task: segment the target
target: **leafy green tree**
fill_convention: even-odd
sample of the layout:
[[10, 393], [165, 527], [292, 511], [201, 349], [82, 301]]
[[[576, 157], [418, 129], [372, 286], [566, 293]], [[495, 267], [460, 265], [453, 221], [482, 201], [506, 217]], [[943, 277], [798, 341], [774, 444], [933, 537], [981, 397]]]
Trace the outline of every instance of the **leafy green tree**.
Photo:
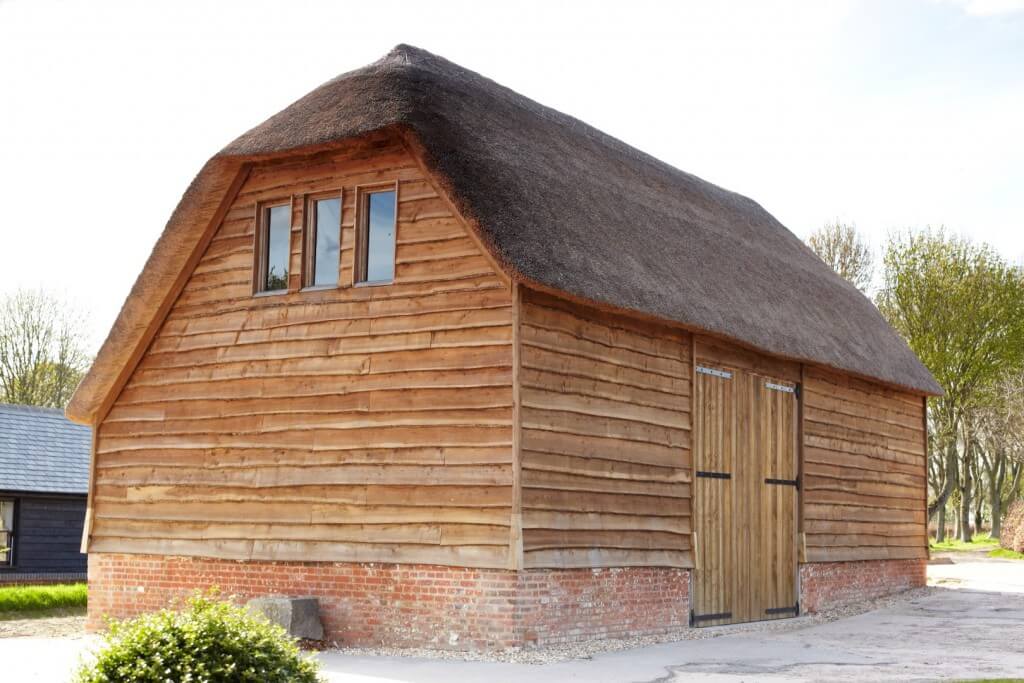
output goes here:
[[4, 402], [52, 407], [65, 407], [89, 364], [89, 359], [85, 351], [84, 325], [81, 316], [55, 297], [40, 291], [21, 290], [9, 295], [0, 302], [0, 401]]
[[934, 375], [946, 393], [930, 403], [930, 419], [935, 431], [935, 458], [946, 458], [941, 467], [929, 467], [930, 472], [943, 472], [943, 480], [930, 482], [937, 495], [929, 507], [929, 515], [944, 507], [955, 487], [959, 488], [959, 530], [963, 540], [970, 540], [970, 509], [976, 421], [968, 419], [970, 411], [978, 407], [991, 387], [1024, 361], [1024, 281], [1019, 270], [1008, 265], [992, 248], [950, 235], [940, 228], [891, 236], [884, 255], [884, 286], [878, 297], [878, 307]]

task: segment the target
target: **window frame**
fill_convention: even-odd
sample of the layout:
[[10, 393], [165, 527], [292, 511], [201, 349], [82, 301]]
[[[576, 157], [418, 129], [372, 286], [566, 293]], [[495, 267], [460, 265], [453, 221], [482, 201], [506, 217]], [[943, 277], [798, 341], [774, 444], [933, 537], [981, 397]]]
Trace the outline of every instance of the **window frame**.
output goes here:
[[[254, 239], [253, 296], [274, 296], [286, 294], [291, 291], [290, 279], [291, 243], [294, 197], [257, 202], [256, 209]], [[289, 274], [283, 289], [264, 290], [267, 272], [267, 261], [269, 257], [269, 213], [271, 209], [282, 206], [287, 207], [288, 211], [288, 252]]]
[[[356, 186], [355, 191], [356, 195], [353, 267], [353, 286], [362, 287], [382, 286], [394, 284], [397, 274], [397, 253], [400, 197], [398, 180]], [[390, 191], [394, 192], [394, 236], [392, 252], [393, 275], [391, 279], [372, 281], [365, 279], [368, 267], [369, 247], [369, 195]]]
[[9, 545], [9, 549], [6, 560], [0, 560], [0, 571], [10, 570], [15, 568], [15, 564], [18, 532], [19, 502], [18, 498], [11, 496], [0, 496], [0, 502], [10, 502], [12, 506], [12, 522], [8, 540]]
[[[342, 265], [342, 243], [344, 227], [344, 188], [340, 189], [308, 194], [304, 196], [303, 211], [302, 265], [301, 291], [311, 291], [337, 289], [342, 285], [341, 279]], [[315, 285], [316, 264], [317, 216], [316, 203], [321, 200], [337, 199], [339, 203], [338, 242], [338, 261], [336, 269], [336, 279], [334, 284]]]

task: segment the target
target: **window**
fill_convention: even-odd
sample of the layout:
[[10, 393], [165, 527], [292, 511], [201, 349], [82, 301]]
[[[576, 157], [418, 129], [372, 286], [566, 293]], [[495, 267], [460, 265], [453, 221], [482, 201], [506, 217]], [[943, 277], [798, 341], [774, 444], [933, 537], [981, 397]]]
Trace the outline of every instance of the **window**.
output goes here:
[[334, 197], [312, 198], [307, 203], [307, 217], [304, 250], [305, 255], [304, 278], [304, 287], [321, 287], [336, 286], [338, 282], [340, 248], [339, 244], [341, 219], [341, 200], [339, 195]]
[[288, 287], [290, 248], [290, 203], [270, 206], [260, 206], [260, 222], [257, 233], [257, 252], [255, 292], [286, 292]]
[[385, 283], [394, 280], [395, 268], [396, 200], [397, 192], [393, 189], [388, 190], [370, 191], [360, 194], [359, 215], [359, 230], [357, 236], [358, 260], [356, 266], [356, 283]]
[[0, 499], [0, 567], [12, 565], [14, 544], [14, 511], [15, 501], [12, 499]]

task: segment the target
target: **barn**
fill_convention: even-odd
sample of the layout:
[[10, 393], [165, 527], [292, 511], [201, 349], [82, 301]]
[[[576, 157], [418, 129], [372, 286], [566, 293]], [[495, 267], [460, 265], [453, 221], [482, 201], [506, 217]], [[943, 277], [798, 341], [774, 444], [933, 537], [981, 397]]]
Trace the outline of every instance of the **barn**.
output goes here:
[[86, 509], [91, 436], [88, 428], [70, 422], [60, 409], [0, 403], [0, 585], [83, 581], [86, 577], [86, 558], [79, 551]]
[[185, 592], [212, 585], [241, 598], [266, 594], [318, 596], [328, 639], [346, 643], [472, 649], [533, 646], [791, 616], [832, 604], [923, 585], [926, 558], [926, 398], [940, 391], [932, 376], [863, 295], [833, 272], [756, 202], [692, 176], [456, 64], [414, 47], [398, 46], [382, 59], [321, 86], [228, 145], [202, 168], [171, 217], [67, 414], [96, 429], [84, 547], [89, 552], [90, 624], [157, 608]]

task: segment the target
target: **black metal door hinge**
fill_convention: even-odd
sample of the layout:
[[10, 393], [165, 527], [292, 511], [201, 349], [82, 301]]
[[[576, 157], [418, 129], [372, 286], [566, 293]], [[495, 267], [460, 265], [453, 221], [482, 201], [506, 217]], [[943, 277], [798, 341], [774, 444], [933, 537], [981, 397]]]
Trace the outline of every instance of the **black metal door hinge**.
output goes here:
[[781, 485], [788, 485], [793, 486], [799, 489], [799, 479], [794, 479], [790, 480], [788, 479], [766, 478], [765, 481], [766, 484]]
[[799, 613], [799, 605], [798, 601], [795, 605], [786, 607], [777, 607], [765, 609], [765, 614], [770, 615], [787, 614], [791, 613], [796, 617]]
[[715, 613], [699, 615], [695, 614], [693, 610], [691, 610], [691, 624], [695, 624], [704, 621], [713, 621], [727, 619], [732, 619], [732, 613], [730, 612]]

